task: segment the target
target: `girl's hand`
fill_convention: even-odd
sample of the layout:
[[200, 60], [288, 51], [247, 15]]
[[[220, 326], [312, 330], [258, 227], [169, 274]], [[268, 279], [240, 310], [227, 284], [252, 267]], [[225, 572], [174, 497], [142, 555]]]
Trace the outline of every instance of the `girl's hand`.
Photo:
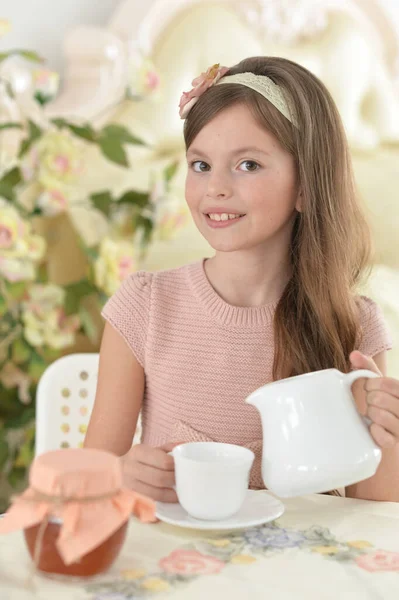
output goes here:
[[370, 431], [376, 443], [382, 448], [392, 448], [399, 440], [399, 380], [383, 376], [372, 358], [364, 355], [358, 351], [353, 351], [350, 356], [351, 365], [356, 369], [368, 369], [381, 376], [377, 378], [361, 379], [354, 383], [352, 388], [356, 402], [361, 413], [368, 416], [372, 423]]
[[128, 453], [121, 457], [124, 484], [129, 488], [156, 501], [173, 503], [178, 501], [176, 493], [174, 489], [175, 482], [174, 461], [173, 457], [168, 454], [178, 443], [170, 443], [161, 447], [155, 448], [141, 444], [135, 445], [130, 449]]

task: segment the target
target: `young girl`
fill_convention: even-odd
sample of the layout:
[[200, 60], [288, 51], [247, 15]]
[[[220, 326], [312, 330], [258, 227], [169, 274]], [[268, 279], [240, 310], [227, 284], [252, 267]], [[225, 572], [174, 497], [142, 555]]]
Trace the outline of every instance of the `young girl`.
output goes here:
[[[368, 228], [357, 202], [348, 147], [337, 108], [324, 85], [305, 68], [279, 57], [250, 58], [229, 69], [215, 65], [193, 82], [194, 89], [183, 95], [180, 103], [187, 153], [186, 199], [197, 227], [215, 251], [214, 257], [176, 269], [154, 273], [139, 272], [129, 277], [104, 308], [106, 323], [101, 349], [97, 395], [85, 446], [107, 449], [121, 456], [126, 480], [130, 487], [157, 500], [175, 502], [173, 460], [168, 453], [176, 443], [211, 440], [248, 446], [257, 454], [250, 485], [254, 488], [263, 487], [260, 471], [262, 430], [258, 412], [243, 400], [262, 384], [284, 377], [332, 367], [348, 372], [351, 368], [369, 368], [382, 375], [354, 389], [359, 410], [372, 420], [371, 434], [384, 451], [377, 475], [346, 490], [349, 496], [379, 500], [399, 500], [399, 381], [385, 378], [386, 352], [392, 346], [381, 314], [375, 303], [354, 293], [369, 258]], [[140, 410], [143, 424], [142, 444], [131, 447]]]

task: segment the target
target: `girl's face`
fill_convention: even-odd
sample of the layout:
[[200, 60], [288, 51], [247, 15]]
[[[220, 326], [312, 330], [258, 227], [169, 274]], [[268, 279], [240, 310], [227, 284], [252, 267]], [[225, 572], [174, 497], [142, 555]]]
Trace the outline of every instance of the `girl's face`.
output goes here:
[[187, 151], [188, 171], [186, 182], [186, 200], [199, 231], [216, 251], [227, 252], [256, 248], [265, 249], [282, 245], [288, 248], [296, 212], [300, 207], [296, 173], [293, 157], [283, 148], [272, 134], [261, 128], [245, 105], [237, 104], [222, 111], [200, 131]]

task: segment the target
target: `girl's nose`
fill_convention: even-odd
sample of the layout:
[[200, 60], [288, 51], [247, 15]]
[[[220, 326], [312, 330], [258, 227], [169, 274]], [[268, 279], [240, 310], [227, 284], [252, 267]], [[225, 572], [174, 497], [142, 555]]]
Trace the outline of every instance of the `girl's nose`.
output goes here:
[[216, 199], [223, 199], [227, 198], [231, 195], [232, 189], [231, 183], [228, 177], [213, 172], [209, 178], [208, 183], [207, 193], [208, 197]]

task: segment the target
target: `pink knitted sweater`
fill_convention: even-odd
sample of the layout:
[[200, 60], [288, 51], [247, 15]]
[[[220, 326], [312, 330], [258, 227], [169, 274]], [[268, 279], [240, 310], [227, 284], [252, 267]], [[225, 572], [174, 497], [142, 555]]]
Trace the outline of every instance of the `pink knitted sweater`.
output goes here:
[[[227, 304], [215, 291], [208, 281], [202, 261], [179, 268], [154, 273], [139, 272], [128, 277], [117, 292], [104, 307], [103, 315], [122, 336], [145, 371], [146, 383], [142, 414], [143, 433], [142, 442], [156, 447], [170, 441], [204, 441], [211, 440], [242, 445], [253, 449], [257, 458], [251, 478], [251, 487], [263, 487], [260, 471], [262, 429], [259, 415], [254, 407], [246, 404], [243, 400], [255, 389], [271, 381], [274, 349], [273, 334], [273, 318], [277, 302], [259, 307], [238, 307]], [[362, 297], [360, 305], [363, 341], [359, 350], [370, 356], [391, 348], [388, 332], [380, 310], [371, 299]]]

